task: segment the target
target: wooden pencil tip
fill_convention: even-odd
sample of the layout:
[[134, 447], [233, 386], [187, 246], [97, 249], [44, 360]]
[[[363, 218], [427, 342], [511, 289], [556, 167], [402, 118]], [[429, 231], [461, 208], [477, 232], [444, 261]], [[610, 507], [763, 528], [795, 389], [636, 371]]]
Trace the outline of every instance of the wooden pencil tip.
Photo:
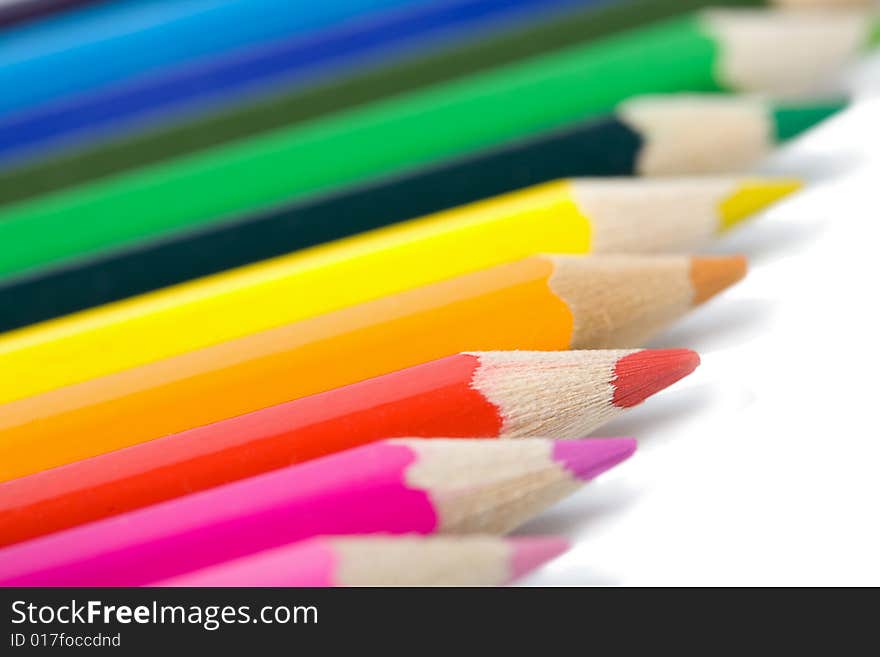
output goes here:
[[739, 254], [732, 256], [695, 256], [691, 258], [690, 278], [694, 290], [693, 305], [699, 305], [744, 278], [747, 271], [747, 259]]
[[803, 185], [802, 180], [777, 178], [778, 179], [754, 179], [745, 181], [738, 186], [735, 192], [721, 203], [720, 212], [720, 231], [727, 231], [749, 217], [801, 189]]
[[686, 349], [670, 349], [666, 350], [644, 350], [624, 356], [616, 362], [615, 371], [613, 404], [620, 408], [628, 408], [639, 404], [649, 397], [666, 388], [693, 372], [700, 363], [700, 357], [696, 352]]
[[508, 539], [512, 552], [510, 570], [510, 581], [516, 580], [541, 566], [569, 549], [569, 544], [567, 540], [557, 537], [524, 537], [520, 538]]

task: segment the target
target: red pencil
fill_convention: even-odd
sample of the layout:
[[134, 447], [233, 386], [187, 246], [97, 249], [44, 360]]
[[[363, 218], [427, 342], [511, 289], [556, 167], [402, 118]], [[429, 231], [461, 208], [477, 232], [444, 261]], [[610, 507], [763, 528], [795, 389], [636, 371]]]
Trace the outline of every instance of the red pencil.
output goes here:
[[690, 373], [699, 363], [698, 355], [688, 350], [634, 350], [622, 351], [528, 352], [491, 352], [456, 355], [330, 391], [13, 480], [0, 484], [0, 545], [7, 545], [388, 437], [461, 437], [512, 438], [536, 436], [580, 438], [605, 422]]

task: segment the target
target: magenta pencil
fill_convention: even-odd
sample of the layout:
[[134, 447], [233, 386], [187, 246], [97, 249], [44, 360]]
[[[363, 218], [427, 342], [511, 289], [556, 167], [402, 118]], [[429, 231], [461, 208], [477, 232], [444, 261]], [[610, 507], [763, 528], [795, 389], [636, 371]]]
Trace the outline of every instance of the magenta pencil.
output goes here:
[[262, 552], [157, 583], [156, 586], [193, 587], [333, 587], [356, 586], [494, 586], [507, 584], [525, 575], [566, 550], [568, 545], [564, 539], [553, 537], [535, 537], [508, 539], [483, 536], [425, 538], [409, 536], [399, 537], [375, 536], [371, 537], [318, 538]]
[[404, 439], [376, 443], [20, 543], [0, 550], [0, 586], [129, 586], [144, 585], [313, 536], [388, 533], [446, 534], [501, 533], [511, 530], [592, 478], [628, 458], [635, 450], [634, 439], [599, 439], [567, 441], [528, 439], [513, 441], [452, 439], [438, 440]]

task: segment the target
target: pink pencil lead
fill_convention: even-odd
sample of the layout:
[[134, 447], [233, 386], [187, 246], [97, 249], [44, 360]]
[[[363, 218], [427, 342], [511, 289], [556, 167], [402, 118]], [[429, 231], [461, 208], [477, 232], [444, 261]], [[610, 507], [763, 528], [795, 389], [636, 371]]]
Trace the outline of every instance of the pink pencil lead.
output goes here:
[[511, 581], [518, 579], [535, 570], [551, 560], [567, 551], [570, 546], [567, 540], [557, 537], [521, 537], [511, 539], [512, 549], [513, 549]]
[[637, 447], [636, 439], [629, 438], [606, 438], [604, 439], [588, 439], [559, 441], [554, 444], [554, 459], [565, 466], [568, 470], [578, 478], [585, 481], [595, 478], [627, 459], [634, 453]]

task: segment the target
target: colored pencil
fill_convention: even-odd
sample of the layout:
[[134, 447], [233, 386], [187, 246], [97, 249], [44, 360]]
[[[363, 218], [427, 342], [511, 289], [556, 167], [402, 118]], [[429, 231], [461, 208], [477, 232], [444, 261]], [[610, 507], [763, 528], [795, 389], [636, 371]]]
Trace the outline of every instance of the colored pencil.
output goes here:
[[636, 441], [625, 439], [558, 441], [542, 439], [499, 441], [457, 440], [396, 440], [380, 442], [272, 472], [4, 548], [0, 552], [0, 586], [134, 586], [147, 584], [306, 538], [323, 535], [390, 533], [449, 534], [506, 533], [632, 454]]
[[507, 584], [527, 574], [567, 550], [567, 542], [563, 539], [548, 537], [501, 539], [493, 537], [466, 536], [426, 538], [408, 537], [357, 537], [312, 539], [228, 562], [153, 584], [157, 586], [182, 587], [311, 587], [389, 586], [497, 586]]
[[616, 118], [599, 119], [524, 141], [325, 196], [275, 207], [236, 219], [165, 237], [0, 282], [0, 331], [10, 330], [258, 261], [350, 235], [565, 176], [695, 173], [745, 169], [766, 153], [775, 138], [790, 138], [839, 108], [837, 104], [800, 106], [771, 109], [763, 103], [736, 98], [650, 98], [627, 104]]
[[767, 179], [753, 182], [729, 180], [651, 181], [591, 181], [581, 186], [563, 181], [513, 194], [491, 202], [431, 216], [126, 300], [0, 336], [0, 370], [8, 375], [0, 381], [0, 403], [107, 374], [455, 276], [538, 253], [643, 253], [664, 250], [686, 252], [765, 204], [790, 192], [795, 187], [789, 180]]
[[128, 0], [120, 2], [111, 2], [66, 13], [4, 33], [4, 48], [0, 56], [0, 116], [141, 75], [151, 74], [165, 67], [219, 55], [244, 46], [294, 34], [305, 34], [343, 20], [425, 0], [337, 0], [327, 3], [307, 3], [284, 0], [200, 0], [193, 2]]
[[[435, 84], [590, 40], [640, 24], [645, 24], [711, 4], [706, 0], [617, 0], [599, 7], [591, 6], [500, 34], [459, 41], [444, 48], [384, 66], [374, 67], [316, 85], [261, 99], [252, 99], [209, 112], [115, 140], [105, 141], [7, 172], [0, 171], [0, 203], [8, 203], [93, 180], [191, 152], [328, 115], [335, 112]], [[735, 4], [761, 4], [747, 0]]]
[[245, 95], [251, 102], [262, 94], [295, 88], [304, 84], [315, 84], [323, 78], [380, 63], [468, 36], [483, 29], [500, 30], [532, 18], [586, 4], [599, 8], [611, 0], [451, 0], [409, 7], [336, 25], [305, 38], [299, 35], [267, 45], [262, 44], [218, 59], [174, 68], [166, 72], [51, 103], [39, 105], [28, 111], [16, 113], [0, 125], [0, 160], [6, 168], [28, 159], [47, 157], [53, 151], [120, 134], [127, 135], [131, 130], [175, 120], [195, 110], [202, 112]]
[[[543, 256], [504, 265], [255, 334], [0, 406], [0, 482], [88, 457], [243, 414], [461, 352], [499, 350], [529, 350], [606, 349], [634, 347], [743, 275], [746, 263], [742, 257], [581, 257]], [[75, 360], [73, 356], [43, 366], [44, 381], [54, 381], [62, 363], [69, 368]], [[247, 312], [247, 306], [240, 306], [228, 322]], [[129, 351], [119, 343], [114, 350]]]
[[[405, 436], [432, 438], [437, 436], [512, 439], [549, 434], [557, 438], [579, 438], [693, 371], [700, 360], [691, 350], [638, 351], [534, 352], [489, 352], [455, 355], [351, 385], [79, 461], [0, 484], [0, 545], [11, 544], [385, 438]], [[132, 425], [138, 419], [116, 414], [106, 428]], [[95, 448], [112, 448], [117, 445], [91, 445]]]
[[620, 101], [636, 93], [729, 88], [739, 90], [790, 90], [789, 82], [819, 79], [867, 41], [868, 23], [848, 13], [818, 17], [800, 12], [754, 15], [727, 12], [678, 19], [395, 98], [132, 173], [5, 208], [0, 214], [0, 242], [10, 247], [0, 251], [0, 276], [8, 276], [105, 251], [141, 240], [203, 225], [222, 218], [367, 180], [522, 137], [609, 111]]
[[249, 100], [316, 83], [324, 79], [422, 52], [477, 34], [512, 28], [522, 22], [564, 11], [575, 5], [601, 6], [611, 0], [437, 0], [429, 3], [401, 7], [331, 25], [305, 36], [299, 35], [237, 51], [227, 56], [201, 61], [67, 98], [60, 102], [41, 104], [0, 121], [0, 161], [5, 168], [28, 159], [45, 158], [55, 151], [73, 148], [96, 139], [102, 140], [165, 123], [244, 98]]
[[742, 172], [752, 168], [779, 145], [798, 137], [818, 124], [848, 107], [849, 103], [843, 100], [770, 102], [756, 98], [719, 95], [676, 94], [668, 96], [643, 96], [623, 103], [617, 111], [617, 121], [636, 134], [637, 141], [627, 158], [627, 166], [623, 170], [599, 174], [658, 176]]
[[93, 4], [100, 0], [4, 0], [0, 5], [0, 26], [5, 28], [49, 15], [53, 13], [71, 9], [82, 5]]

